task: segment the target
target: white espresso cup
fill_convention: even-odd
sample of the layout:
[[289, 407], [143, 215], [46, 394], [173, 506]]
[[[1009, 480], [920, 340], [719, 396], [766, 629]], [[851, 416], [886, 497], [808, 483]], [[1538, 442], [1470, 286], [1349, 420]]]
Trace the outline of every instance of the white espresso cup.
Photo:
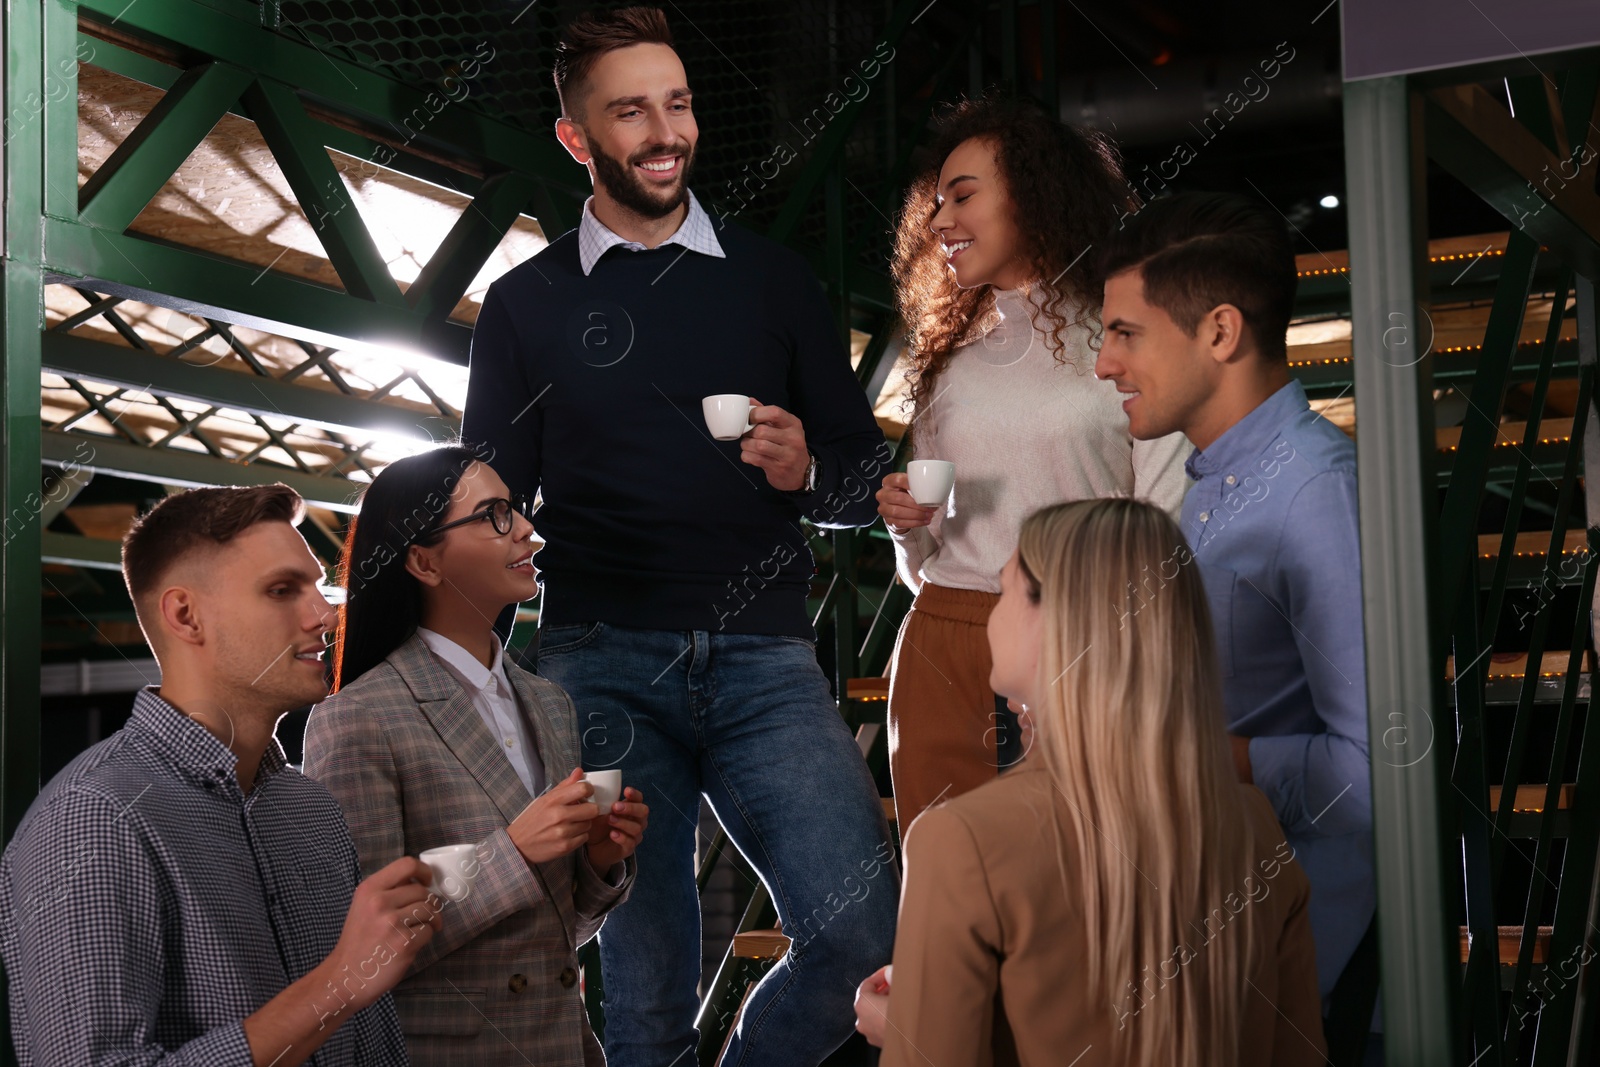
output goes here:
[[915, 460], [908, 464], [909, 491], [915, 502], [922, 506], [935, 506], [944, 504], [951, 492], [954, 484], [955, 466], [953, 462], [934, 460]]
[[751, 406], [749, 397], [738, 394], [718, 394], [702, 398], [702, 406], [705, 422], [713, 438], [724, 441], [738, 439], [753, 428], [750, 419]]
[[430, 887], [432, 892], [450, 901], [460, 901], [470, 894], [472, 883], [480, 869], [476, 844], [457, 844], [430, 849], [423, 852], [419, 858], [433, 871], [433, 880]]
[[618, 769], [585, 772], [582, 779], [593, 786], [594, 793], [591, 799], [599, 808], [601, 816], [609, 815], [613, 804], [621, 800], [622, 792], [622, 772]]

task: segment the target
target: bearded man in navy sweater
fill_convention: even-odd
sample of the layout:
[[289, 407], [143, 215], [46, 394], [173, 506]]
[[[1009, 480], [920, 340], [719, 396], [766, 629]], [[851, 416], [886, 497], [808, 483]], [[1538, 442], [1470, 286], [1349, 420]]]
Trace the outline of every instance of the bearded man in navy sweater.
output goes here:
[[[770, 893], [793, 945], [750, 995], [721, 1063], [781, 1067], [814, 1067], [850, 1035], [855, 986], [891, 958], [898, 890], [892, 847], [874, 782], [819, 670], [806, 602], [814, 565], [799, 519], [834, 528], [867, 525], [876, 515], [872, 494], [891, 456], [853, 373], [819, 285], [800, 255], [704, 211], [687, 188], [698, 136], [687, 78], [659, 9], [631, 8], [580, 17], [564, 32], [554, 73], [563, 111], [556, 133], [595, 184], [579, 226], [490, 287], [474, 332], [463, 436], [493, 449], [493, 465], [514, 492], [544, 495], [535, 525], [546, 544], [537, 556], [543, 589], [535, 669], [567, 690], [577, 706], [585, 769], [619, 768], [661, 814], [638, 853], [639, 875], [630, 901], [613, 911], [599, 937], [605, 989], [605, 1047], [610, 1067], [666, 1067], [694, 1062], [701, 944], [695, 873], [697, 815], [702, 794]], [[700, 401], [715, 393], [751, 396], [750, 430], [734, 442], [711, 438]]]

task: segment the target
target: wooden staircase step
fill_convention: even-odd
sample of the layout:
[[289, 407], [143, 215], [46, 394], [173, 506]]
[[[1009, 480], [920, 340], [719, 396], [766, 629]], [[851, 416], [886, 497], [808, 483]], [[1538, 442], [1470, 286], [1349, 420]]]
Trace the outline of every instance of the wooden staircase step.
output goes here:
[[[1516, 788], [1512, 811], [1516, 813], [1539, 813], [1543, 811], [1547, 786], [1543, 784], [1524, 784]], [[1575, 790], [1575, 784], [1564, 784], [1558, 788], [1556, 807], [1559, 810], [1571, 809]], [[1497, 811], [1502, 801], [1503, 787], [1495, 784], [1489, 791], [1489, 812]]]
[[[1525, 929], [1521, 926], [1499, 926], [1497, 930], [1499, 962], [1504, 965], [1514, 965], [1517, 961]], [[1544, 964], [1547, 959], [1553, 928], [1549, 926], [1540, 926], [1537, 930], [1532, 962], [1536, 964]], [[1470, 945], [1468, 928], [1460, 927], [1460, 961], [1465, 964], [1469, 958]]]
[[888, 677], [870, 677], [868, 678], [854, 678], [847, 681], [846, 696], [850, 699], [872, 701], [888, 699], [889, 681]]
[[[1547, 554], [1550, 538], [1550, 531], [1530, 531], [1518, 533], [1514, 540], [1513, 555], [1518, 558], [1544, 558]], [[1584, 529], [1568, 530], [1565, 536], [1560, 551], [1562, 557], [1585, 554], [1587, 550], [1587, 537]], [[1486, 534], [1478, 537], [1478, 554], [1481, 559], [1492, 560], [1497, 559], [1500, 553], [1503, 539], [1500, 535]]]
[[732, 947], [732, 955], [739, 958], [761, 960], [770, 960], [781, 959], [787, 952], [792, 941], [778, 929], [749, 931], [735, 934]]
[[[1487, 659], [1487, 677], [1492, 680], [1521, 679], [1527, 674], [1528, 658], [1527, 653], [1491, 653]], [[1538, 674], [1546, 678], [1561, 678], [1565, 676], [1569, 653], [1565, 651], [1543, 653]], [[1453, 681], [1455, 677], [1455, 663], [1453, 655], [1446, 662], [1445, 681]], [[1586, 650], [1580, 663], [1580, 671], [1588, 672], [1593, 668]]]
[[[1538, 444], [1558, 444], [1570, 441], [1574, 422], [1573, 418], [1547, 418], [1540, 421]], [[1527, 427], [1526, 421], [1499, 423], [1495, 445], [1497, 449], [1521, 448]], [[1437, 449], [1442, 452], [1458, 451], [1463, 427], [1440, 427], [1436, 432]]]

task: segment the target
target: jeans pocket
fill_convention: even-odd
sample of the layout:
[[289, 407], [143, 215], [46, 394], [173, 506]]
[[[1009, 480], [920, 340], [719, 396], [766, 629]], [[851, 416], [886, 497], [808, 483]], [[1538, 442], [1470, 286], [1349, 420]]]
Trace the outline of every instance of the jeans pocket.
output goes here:
[[552, 655], [557, 655], [577, 650], [592, 643], [600, 634], [603, 624], [599, 622], [555, 625], [543, 627], [539, 630], [538, 639], [537, 659], [541, 660]]

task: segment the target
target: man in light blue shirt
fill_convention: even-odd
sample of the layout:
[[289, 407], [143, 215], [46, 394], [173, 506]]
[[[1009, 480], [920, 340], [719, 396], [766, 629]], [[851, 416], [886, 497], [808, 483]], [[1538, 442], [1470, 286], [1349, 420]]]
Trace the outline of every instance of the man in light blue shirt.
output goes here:
[[1285, 338], [1297, 282], [1292, 244], [1281, 218], [1238, 197], [1187, 193], [1154, 202], [1126, 222], [1105, 252], [1104, 340], [1095, 371], [1118, 384], [1134, 438], [1147, 439], [1181, 431], [1197, 446], [1186, 467], [1195, 482], [1184, 503], [1181, 525], [1208, 588], [1231, 738], [1240, 776], [1266, 793], [1312, 884], [1310, 912], [1324, 1002], [1366, 931], [1376, 908], [1354, 443], [1310, 408], [1302, 386], [1288, 375]]

